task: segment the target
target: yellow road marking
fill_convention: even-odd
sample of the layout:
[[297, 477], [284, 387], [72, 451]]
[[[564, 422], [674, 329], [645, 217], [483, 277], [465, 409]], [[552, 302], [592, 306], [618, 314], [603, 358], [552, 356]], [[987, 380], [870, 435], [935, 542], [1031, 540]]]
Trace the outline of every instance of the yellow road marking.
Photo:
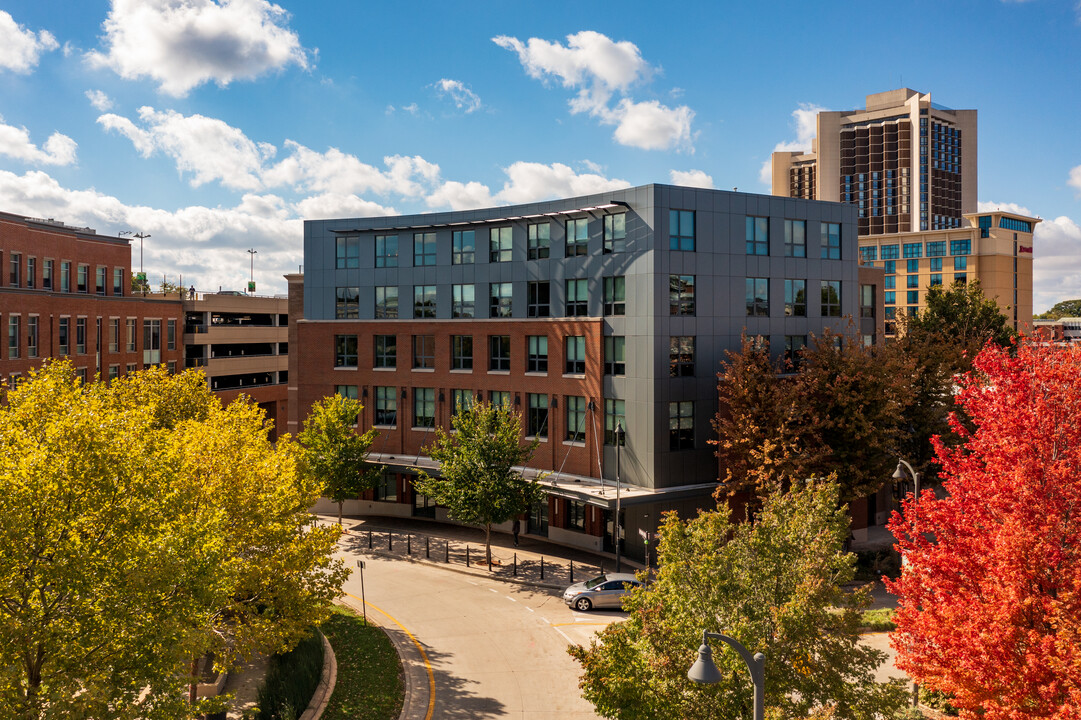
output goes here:
[[423, 647], [410, 631], [395, 618], [385, 611], [371, 603], [350, 593], [346, 592], [344, 593], [350, 597], [367, 605], [385, 616], [401, 628], [405, 633], [414, 643], [421, 655], [428, 675], [429, 683], [429, 702], [425, 720], [431, 720], [434, 712], [435, 692], [435, 683], [433, 670], [428, 657]]

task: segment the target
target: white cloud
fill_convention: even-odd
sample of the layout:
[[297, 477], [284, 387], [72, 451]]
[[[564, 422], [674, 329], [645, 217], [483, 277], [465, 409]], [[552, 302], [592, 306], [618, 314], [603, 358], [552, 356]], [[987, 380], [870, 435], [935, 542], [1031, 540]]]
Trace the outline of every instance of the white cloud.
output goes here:
[[[648, 79], [653, 71], [643, 58], [637, 46], [628, 41], [615, 42], [603, 34], [592, 31], [584, 31], [567, 36], [567, 45], [531, 37], [526, 43], [510, 36], [498, 36], [492, 39], [499, 46], [515, 52], [529, 76], [543, 80], [558, 78], [564, 87], [578, 90], [577, 95], [569, 101], [572, 114], [586, 113], [607, 125], [615, 125], [614, 139], [621, 144], [646, 149], [668, 149], [674, 147], [693, 151], [691, 126], [694, 116], [693, 110], [686, 106], [671, 108], [656, 101], [636, 102], [627, 96], [633, 86]], [[625, 96], [613, 104], [612, 100], [616, 93]]]
[[[773, 152], [807, 152], [811, 150], [812, 141], [817, 133], [817, 114], [827, 108], [808, 103], [800, 103], [799, 107], [792, 112], [796, 133], [796, 140], [781, 142], [775, 145]], [[761, 183], [768, 186], [772, 184], [772, 161], [770, 157], [761, 165], [759, 178]]]
[[439, 167], [419, 157], [388, 156], [383, 159], [388, 169], [383, 171], [335, 148], [331, 148], [324, 152], [318, 152], [292, 141], [286, 140], [285, 147], [291, 154], [275, 165], [264, 170], [263, 179], [268, 186], [290, 185], [301, 191], [343, 194], [370, 192], [385, 195], [393, 193], [409, 197], [422, 196], [426, 186], [436, 183], [439, 173]]
[[520, 161], [504, 169], [508, 178], [501, 191], [493, 195], [488, 186], [478, 182], [463, 183], [455, 181], [447, 181], [427, 197], [426, 202], [432, 208], [447, 207], [456, 210], [533, 202], [558, 197], [567, 197], [590, 194], [628, 187], [630, 183], [620, 179], [609, 179], [594, 173], [577, 173], [567, 165], [556, 163], [549, 165]]
[[670, 173], [671, 182], [675, 185], [711, 189], [715, 188], [714, 182], [712, 177], [703, 171], [699, 170], [682, 171], [672, 170]]
[[112, 108], [113, 104], [112, 100], [101, 90], [88, 90], [84, 93], [94, 108], [102, 112], [107, 111]]
[[75, 162], [77, 145], [72, 138], [55, 131], [40, 148], [30, 141], [29, 131], [24, 127], [17, 127], [5, 124], [0, 115], [0, 155], [4, 155], [29, 164], [42, 165], [69, 165]]
[[467, 114], [471, 113], [481, 108], [482, 104], [480, 98], [473, 91], [466, 87], [461, 81], [445, 78], [438, 81], [435, 86], [440, 95], [448, 97], [452, 100], [457, 108], [463, 110]]
[[294, 206], [300, 217], [307, 219], [322, 219], [340, 217], [372, 217], [392, 215], [398, 214], [393, 207], [385, 207], [374, 202], [363, 199], [354, 194], [335, 193], [331, 192], [303, 199]]
[[87, 53], [86, 57], [92, 65], [111, 69], [125, 79], [150, 78], [159, 83], [161, 91], [174, 96], [184, 96], [193, 88], [212, 81], [223, 87], [238, 79], [251, 79], [270, 71], [294, 64], [305, 69], [309, 67], [308, 57], [296, 33], [286, 27], [288, 15], [282, 7], [263, 0], [112, 0], [112, 8], [103, 25], [106, 49]]
[[17, 24], [14, 19], [8, 12], [0, 10], [0, 70], [5, 69], [20, 73], [27, 73], [38, 64], [41, 53], [54, 50], [59, 46], [54, 36], [45, 30], [36, 33]]
[[1069, 185], [1077, 189], [1078, 192], [1081, 193], [1081, 164], [1071, 169], [1068, 184]]

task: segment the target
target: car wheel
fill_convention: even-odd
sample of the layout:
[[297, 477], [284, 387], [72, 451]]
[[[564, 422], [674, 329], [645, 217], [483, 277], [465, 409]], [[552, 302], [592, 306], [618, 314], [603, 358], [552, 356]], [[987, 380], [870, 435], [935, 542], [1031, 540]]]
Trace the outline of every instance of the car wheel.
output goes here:
[[584, 612], [592, 610], [592, 602], [587, 598], [580, 598], [575, 601], [574, 605], [577, 610]]

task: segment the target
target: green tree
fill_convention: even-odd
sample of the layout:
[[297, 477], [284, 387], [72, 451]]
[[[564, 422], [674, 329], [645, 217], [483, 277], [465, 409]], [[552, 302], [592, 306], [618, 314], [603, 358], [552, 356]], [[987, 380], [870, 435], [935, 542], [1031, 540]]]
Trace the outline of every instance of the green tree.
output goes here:
[[958, 360], [960, 369], [967, 371], [971, 366], [971, 360], [989, 341], [1001, 346], [1009, 346], [1017, 335], [995, 300], [986, 298], [978, 280], [965, 283], [954, 282], [951, 286], [934, 285], [927, 289], [924, 309], [911, 318], [906, 317], [901, 320], [902, 334], [923, 333], [947, 338], [965, 360]]
[[342, 507], [345, 500], [355, 498], [362, 492], [373, 487], [382, 471], [382, 467], [370, 465], [366, 460], [371, 447], [379, 432], [373, 428], [358, 436], [353, 427], [363, 407], [359, 401], [334, 394], [315, 404], [298, 437], [304, 449], [301, 458], [301, 471], [314, 481], [324, 484], [324, 494], [339, 505], [338, 524], [342, 524]]
[[318, 496], [318, 487], [296, 476], [296, 446], [289, 439], [271, 444], [259, 407], [240, 401], [225, 407], [208, 392], [202, 373], [170, 374], [158, 367], [106, 383], [81, 384], [69, 362], [51, 362], [9, 394], [0, 409], [0, 638], [0, 717], [30, 719], [53, 717], [176, 718], [191, 716], [184, 691], [191, 659], [213, 650], [224, 665], [257, 650], [272, 652], [292, 645], [325, 616], [348, 571], [332, 557], [339, 529], [315, 527], [307, 510]]
[[1052, 308], [1045, 312], [1034, 316], [1034, 319], [1049, 320], [1055, 320], [1067, 317], [1077, 317], [1081, 316], [1081, 299], [1075, 299], [1057, 302]]
[[544, 494], [538, 481], [542, 476], [529, 481], [515, 468], [525, 466], [530, 460], [538, 444], [536, 439], [522, 444], [521, 416], [506, 404], [486, 404], [482, 403], [460, 408], [452, 420], [453, 434], [437, 427], [434, 441], [423, 451], [440, 464], [438, 475], [430, 475], [421, 469], [416, 485], [417, 491], [431, 498], [448, 509], [449, 514], [455, 521], [484, 526], [486, 558], [491, 562], [490, 533], [492, 525], [508, 521], [525, 511]]
[[753, 689], [745, 664], [735, 653], [719, 645], [713, 656], [724, 677], [717, 685], [696, 686], [685, 677], [695, 658], [703, 630], [723, 632], [736, 638], [753, 653], [765, 653], [766, 704], [773, 707], [774, 717], [803, 718], [817, 709], [832, 708], [835, 717], [865, 720], [893, 716], [905, 701], [901, 682], [877, 683], [873, 672], [885, 659], [884, 653], [858, 644], [859, 610], [870, 602], [867, 588], [848, 594], [841, 586], [854, 578], [855, 557], [841, 550], [849, 529], [845, 509], [838, 509], [839, 487], [831, 481], [768, 496], [754, 522], [734, 523], [726, 505], [685, 522], [669, 512], [660, 530], [657, 581], [634, 591], [627, 603], [628, 620], [608, 626], [586, 647], [575, 645], [568, 650], [582, 665], [581, 689], [602, 716], [622, 720], [698, 719], [750, 717]]

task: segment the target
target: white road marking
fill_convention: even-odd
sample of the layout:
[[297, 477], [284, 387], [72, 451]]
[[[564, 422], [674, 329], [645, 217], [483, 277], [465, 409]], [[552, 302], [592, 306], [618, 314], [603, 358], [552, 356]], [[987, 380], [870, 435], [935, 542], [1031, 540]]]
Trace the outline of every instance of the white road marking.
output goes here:
[[531, 612], [535, 612], [534, 608], [526, 606], [525, 606], [528, 611]]
[[517, 602], [517, 600], [515, 598], [507, 596], [506, 600], [507, 599], [512, 602]]
[[498, 595], [498, 590], [497, 590], [493, 588], [488, 588], [490, 592], [497, 593]]
[[571, 644], [575, 644], [575, 641], [571, 639], [568, 635], [559, 628], [553, 626], [553, 629], [557, 632], [562, 636], [563, 636], [566, 641]]

